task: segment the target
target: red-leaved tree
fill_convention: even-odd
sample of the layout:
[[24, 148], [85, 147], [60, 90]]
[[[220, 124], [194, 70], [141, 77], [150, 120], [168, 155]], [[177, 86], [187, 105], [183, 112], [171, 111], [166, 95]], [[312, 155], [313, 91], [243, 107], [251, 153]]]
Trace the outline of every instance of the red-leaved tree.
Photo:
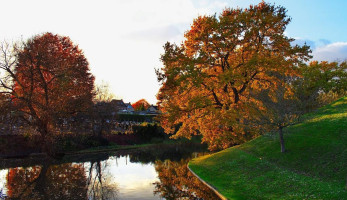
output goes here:
[[2, 53], [9, 56], [3, 58], [1, 65], [1, 69], [5, 71], [7, 76], [2, 78], [1, 83], [4, 92], [10, 93], [16, 109], [21, 112], [24, 119], [38, 130], [42, 137], [42, 142], [50, 134], [54, 119], [71, 116], [87, 108], [92, 104], [94, 81], [94, 77], [89, 71], [89, 64], [82, 51], [67, 37], [51, 34], [53, 33], [44, 33], [46, 34], [37, 35], [27, 41], [11, 50], [8, 45], [2, 45]]
[[142, 99], [138, 101], [133, 104], [132, 105], [135, 111], [142, 111], [147, 109], [150, 105], [145, 99]]

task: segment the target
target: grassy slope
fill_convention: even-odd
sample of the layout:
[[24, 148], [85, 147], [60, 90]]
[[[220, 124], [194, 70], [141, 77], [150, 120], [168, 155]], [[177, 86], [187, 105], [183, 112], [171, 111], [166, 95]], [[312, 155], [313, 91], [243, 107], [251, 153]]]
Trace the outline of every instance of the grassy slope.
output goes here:
[[345, 190], [347, 175], [347, 96], [328, 106], [322, 108], [316, 112], [306, 115], [302, 123], [289, 127], [285, 131], [285, 141], [288, 152], [284, 154], [280, 154], [280, 146], [277, 134], [269, 134], [255, 139], [242, 145], [230, 148], [212, 155], [202, 157], [192, 160], [189, 164], [190, 168], [195, 172], [203, 179], [214, 186], [224, 195], [229, 199], [347, 199], [347, 190]]

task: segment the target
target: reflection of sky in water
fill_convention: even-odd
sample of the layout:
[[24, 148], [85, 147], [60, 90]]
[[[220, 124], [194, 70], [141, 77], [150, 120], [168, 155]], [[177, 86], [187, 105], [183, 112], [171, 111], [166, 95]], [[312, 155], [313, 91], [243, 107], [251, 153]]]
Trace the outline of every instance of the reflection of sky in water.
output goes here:
[[[104, 155], [104, 154], [69, 157], [60, 161], [44, 163], [37, 162], [37, 168], [30, 167], [15, 171], [11, 171], [11, 187], [7, 188], [7, 174], [10, 170], [8, 169], [0, 170], [0, 186], [5, 194], [7, 189], [11, 189], [12, 192], [8, 191], [8, 195], [15, 197], [22, 195], [27, 198], [34, 194], [44, 199], [50, 198], [59, 199], [69, 199], [69, 197], [76, 199], [105, 199], [110, 200], [114, 199], [127, 200], [163, 200], [160, 195], [170, 199], [182, 197], [189, 199], [195, 194], [204, 199], [219, 199], [203, 185], [198, 183], [193, 179], [193, 175], [187, 172], [186, 166], [190, 156], [195, 157], [205, 153], [193, 153], [194, 148], [173, 146], [159, 151], [157, 148], [144, 151], [125, 152], [121, 152], [115, 156]], [[46, 176], [40, 176], [41, 170], [47, 171]], [[20, 161], [16, 164], [21, 165], [25, 165], [26, 160]], [[76, 162], [69, 163], [63, 163], [69, 160]], [[141, 161], [148, 162], [147, 164], [142, 164]], [[156, 166], [160, 172], [155, 171]], [[13, 162], [8, 164], [13, 167]], [[54, 164], [59, 162], [64, 164]], [[29, 180], [31, 176], [34, 180]], [[157, 195], [153, 195], [155, 190]]]
[[[102, 176], [110, 178], [107, 184], [116, 184], [118, 191], [118, 199], [132, 200], [159, 199], [163, 199], [156, 195], [154, 196], [153, 192], [156, 187], [152, 184], [159, 180], [153, 164], [130, 163], [128, 155], [122, 157], [111, 157], [106, 161], [101, 161], [102, 171]], [[6, 170], [0, 170], [0, 190], [3, 189], [3, 193], [7, 194], [6, 193], [6, 176], [9, 170], [5, 169]], [[86, 162], [84, 165], [86, 176], [88, 176], [90, 166], [90, 162]], [[95, 171], [92, 172], [95, 173]]]
[[106, 172], [112, 174], [112, 178], [115, 183], [117, 183], [119, 191], [119, 199], [160, 199], [160, 197], [155, 197], [153, 193], [155, 187], [154, 187], [153, 183], [159, 180], [153, 164], [130, 163], [128, 155], [125, 157], [119, 157], [121, 158], [112, 157], [107, 160], [107, 165]]
[[6, 193], [6, 177], [8, 170], [0, 170], [0, 191], [3, 191], [1, 192]]
[[[159, 180], [153, 164], [130, 163], [128, 156], [122, 156], [120, 157], [111, 157], [106, 161], [102, 161], [101, 165], [102, 166], [102, 173], [104, 177], [106, 176], [110, 177], [108, 184], [116, 184], [118, 191], [118, 199], [132, 200], [139, 199], [137, 200], [154, 199], [163, 199], [156, 195], [154, 196], [153, 192], [156, 187], [152, 184]], [[89, 171], [90, 163], [85, 163], [86, 174]]]

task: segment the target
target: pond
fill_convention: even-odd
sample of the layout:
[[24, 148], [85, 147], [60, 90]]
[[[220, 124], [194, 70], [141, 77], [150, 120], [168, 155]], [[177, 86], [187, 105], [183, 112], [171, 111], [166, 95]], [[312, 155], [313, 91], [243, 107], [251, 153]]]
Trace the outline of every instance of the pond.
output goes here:
[[201, 146], [193, 145], [159, 145], [159, 146], [134, 150], [113, 152], [111, 153], [85, 154], [66, 156], [61, 160], [45, 159], [5, 160], [0, 162], [0, 199], [77, 199], [86, 199], [90, 200], [99, 199], [117, 199], [132, 200], [139, 199], [143, 200], [148, 199], [212, 199], [214, 200], [219, 199], [212, 191], [191, 174], [187, 168], [188, 161], [192, 158], [206, 154]]

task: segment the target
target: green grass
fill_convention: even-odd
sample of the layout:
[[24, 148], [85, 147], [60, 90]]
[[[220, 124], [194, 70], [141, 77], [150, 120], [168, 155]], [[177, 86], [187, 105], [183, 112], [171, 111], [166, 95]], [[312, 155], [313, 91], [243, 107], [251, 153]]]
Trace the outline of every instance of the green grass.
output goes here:
[[347, 199], [346, 180], [347, 182], [347, 96], [333, 103], [303, 117], [302, 123], [289, 127], [285, 131], [286, 153], [280, 153], [280, 145], [277, 133], [264, 135], [239, 146], [236, 146], [214, 154], [198, 158], [193, 160], [189, 163], [189, 167], [204, 180], [212, 185], [228, 199], [324, 199]]

